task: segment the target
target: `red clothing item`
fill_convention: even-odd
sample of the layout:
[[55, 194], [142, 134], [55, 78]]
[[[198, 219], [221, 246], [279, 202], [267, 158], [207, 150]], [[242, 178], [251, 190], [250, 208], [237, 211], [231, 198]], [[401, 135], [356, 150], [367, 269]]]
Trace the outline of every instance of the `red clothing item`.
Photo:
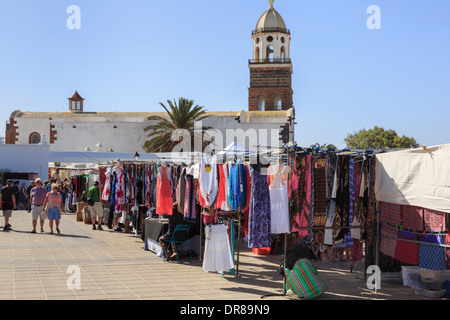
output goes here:
[[225, 178], [223, 170], [223, 166], [224, 165], [220, 164], [218, 166], [218, 184], [219, 188], [215, 205], [215, 209], [219, 209], [222, 207], [223, 203], [225, 200]]
[[158, 174], [157, 183], [157, 190], [156, 213], [159, 215], [165, 214], [172, 215], [172, 208], [173, 202], [171, 189], [170, 182], [167, 171], [169, 167], [160, 167], [161, 173], [161, 178]]

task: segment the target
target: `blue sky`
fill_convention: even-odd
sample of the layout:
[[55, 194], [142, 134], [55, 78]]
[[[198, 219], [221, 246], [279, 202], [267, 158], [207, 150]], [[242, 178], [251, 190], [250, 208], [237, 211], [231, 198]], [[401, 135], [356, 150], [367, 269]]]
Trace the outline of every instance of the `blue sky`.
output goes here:
[[[67, 111], [67, 99], [76, 89], [85, 99], [85, 111], [161, 111], [158, 102], [183, 96], [192, 99], [210, 111], [246, 110], [249, 81], [248, 61], [252, 54], [251, 32], [260, 16], [268, 7], [267, 0], [134, 0], [130, 1], [100, 0], [0, 0], [0, 135], [4, 136], [5, 124], [12, 111]], [[293, 79], [294, 103], [297, 118], [296, 141], [300, 146], [308, 146], [316, 142], [344, 146], [343, 140], [348, 133], [377, 125], [396, 130], [398, 134], [413, 137], [424, 146], [450, 142], [450, 4], [447, 0], [369, 0], [275, 0], [274, 6], [283, 17], [292, 34], [291, 53], [294, 70]], [[81, 10], [81, 30], [69, 30], [66, 25], [69, 5], [78, 5]], [[365, 23], [370, 16], [366, 11], [371, 4], [381, 8], [381, 30], [369, 30]]]

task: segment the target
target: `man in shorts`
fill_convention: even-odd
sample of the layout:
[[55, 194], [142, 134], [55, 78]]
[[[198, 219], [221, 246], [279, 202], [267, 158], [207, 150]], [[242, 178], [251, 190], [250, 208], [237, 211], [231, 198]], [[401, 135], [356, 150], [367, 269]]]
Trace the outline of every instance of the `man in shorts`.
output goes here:
[[100, 200], [100, 193], [99, 182], [95, 181], [93, 186], [88, 190], [88, 199], [93, 200], [94, 204], [90, 207], [91, 221], [93, 226], [93, 230], [96, 230], [96, 219], [98, 222], [98, 230], [103, 230], [101, 224], [102, 224], [103, 216], [103, 206]]
[[40, 227], [41, 227], [40, 231], [44, 233], [43, 226], [45, 221], [46, 215], [45, 211], [43, 210], [43, 206], [47, 192], [46, 188], [43, 187], [41, 179], [37, 178], [35, 181], [35, 186], [30, 192], [30, 200], [32, 212], [32, 221], [33, 229], [30, 233], [36, 233], [37, 219], [40, 218]]
[[7, 231], [11, 230], [11, 225], [9, 224], [9, 220], [12, 214], [12, 211], [16, 209], [16, 199], [12, 180], [8, 179], [7, 181], [7, 185], [2, 188], [1, 190], [0, 197], [0, 201], [2, 208], [5, 224], [3, 231]]

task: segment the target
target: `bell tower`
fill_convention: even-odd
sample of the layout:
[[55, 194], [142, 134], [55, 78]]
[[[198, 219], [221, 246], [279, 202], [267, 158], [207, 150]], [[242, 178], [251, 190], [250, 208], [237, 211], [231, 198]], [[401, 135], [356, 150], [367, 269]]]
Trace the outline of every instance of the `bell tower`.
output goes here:
[[259, 19], [254, 30], [252, 31], [253, 53], [253, 59], [249, 60], [250, 77], [249, 98], [249, 111], [264, 111], [287, 110], [293, 107], [292, 75], [293, 71], [290, 56], [290, 44], [291, 36], [282, 17], [273, 7], [274, 0], [269, 0], [269, 8], [262, 15]]

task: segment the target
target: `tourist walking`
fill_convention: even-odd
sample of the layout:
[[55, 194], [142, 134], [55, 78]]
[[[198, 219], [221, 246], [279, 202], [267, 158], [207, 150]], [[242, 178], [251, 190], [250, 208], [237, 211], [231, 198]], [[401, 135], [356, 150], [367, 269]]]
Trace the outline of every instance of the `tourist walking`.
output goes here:
[[15, 181], [13, 187], [15, 197], [16, 205], [14, 209], [14, 210], [18, 210], [19, 202], [20, 191], [19, 188], [20, 181]]
[[98, 230], [103, 230], [101, 224], [102, 224], [103, 216], [103, 206], [100, 200], [100, 193], [99, 182], [95, 181], [93, 186], [88, 190], [88, 204], [91, 200], [90, 207], [91, 221], [93, 226], [93, 230], [96, 230], [96, 219], [98, 222]]
[[60, 233], [59, 226], [62, 211], [64, 213], [64, 207], [62, 201], [62, 195], [58, 192], [59, 188], [57, 184], [52, 184], [51, 192], [47, 193], [45, 198], [43, 207], [47, 214], [49, 222], [50, 229], [50, 233], [53, 234], [53, 221], [55, 221], [56, 226], [56, 230], [58, 234]]
[[37, 178], [35, 181], [35, 187], [30, 190], [30, 200], [32, 216], [32, 222], [33, 228], [32, 233], [36, 233], [37, 221], [39, 217], [40, 223], [40, 232], [44, 232], [43, 228], [46, 216], [46, 213], [43, 206], [47, 193], [46, 189], [43, 186], [41, 179]]
[[12, 229], [10, 223], [9, 225], [9, 220], [12, 215], [12, 211], [17, 208], [16, 207], [16, 199], [13, 187], [13, 181], [11, 180], [7, 180], [7, 185], [2, 188], [1, 190], [0, 197], [0, 201], [2, 208], [5, 224], [3, 231], [8, 231]]
[[31, 180], [30, 183], [30, 184], [27, 188], [27, 212], [31, 212], [31, 205], [32, 207], [31, 198], [31, 191], [35, 186], [35, 180]]
[[19, 193], [19, 199], [18, 204], [17, 206], [19, 210], [26, 210], [27, 195], [26, 190], [26, 183], [22, 181]]

